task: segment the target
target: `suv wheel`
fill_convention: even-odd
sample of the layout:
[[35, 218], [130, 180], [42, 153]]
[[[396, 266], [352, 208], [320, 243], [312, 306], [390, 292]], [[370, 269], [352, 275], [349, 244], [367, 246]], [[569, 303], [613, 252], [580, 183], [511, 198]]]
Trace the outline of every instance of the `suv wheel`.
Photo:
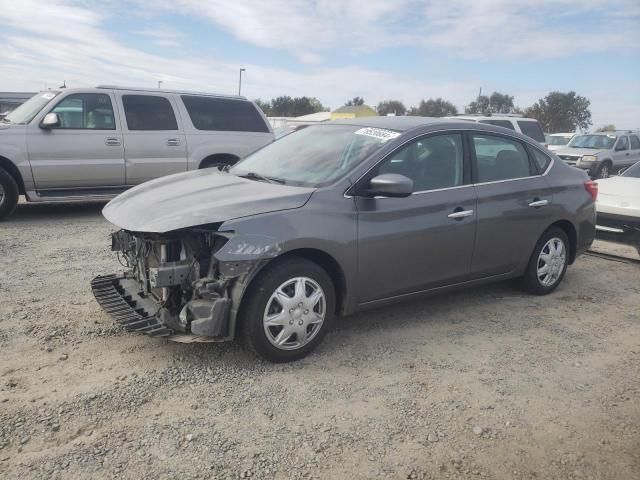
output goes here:
[[273, 362], [287, 362], [302, 358], [310, 353], [320, 342], [332, 324], [335, 308], [335, 298], [334, 287], [330, 278], [323, 268], [312, 262], [301, 258], [290, 258], [267, 267], [255, 280], [244, 298], [247, 303], [242, 306], [239, 320], [243, 340], [252, 350], [262, 357]]
[[598, 179], [602, 179], [609, 178], [611, 174], [611, 166], [610, 162], [606, 161], [599, 166], [596, 174], [596, 178]]
[[0, 169], [0, 220], [5, 218], [11, 214], [17, 205], [19, 197], [19, 190], [17, 184], [11, 175], [4, 170]]
[[568, 264], [569, 240], [564, 230], [556, 227], [552, 227], [543, 234], [538, 241], [531, 257], [525, 274], [522, 278], [522, 284], [524, 289], [528, 292], [539, 295], [544, 295], [553, 292], [561, 282], [565, 274]]

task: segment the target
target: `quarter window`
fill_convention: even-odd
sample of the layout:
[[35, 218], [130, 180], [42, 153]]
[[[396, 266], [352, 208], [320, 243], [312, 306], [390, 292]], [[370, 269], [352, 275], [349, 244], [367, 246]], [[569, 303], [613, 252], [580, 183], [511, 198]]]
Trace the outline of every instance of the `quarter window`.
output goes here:
[[182, 99], [193, 124], [195, 128], [199, 130], [222, 131], [270, 132], [262, 117], [251, 102], [246, 101], [211, 97], [182, 95]]
[[140, 95], [123, 95], [122, 99], [123, 103], [128, 130], [133, 131], [163, 131], [178, 130], [176, 118], [172, 107], [168, 99], [162, 96]]
[[533, 154], [533, 157], [538, 167], [540, 172], [544, 172], [547, 168], [551, 160], [548, 156], [534, 148], [530, 148]]
[[453, 187], [463, 185], [463, 149], [462, 135], [457, 133], [425, 137], [410, 143], [393, 153], [379, 165], [375, 175], [390, 173], [401, 174], [413, 180], [414, 184], [414, 191], [422, 191]]
[[115, 130], [115, 120], [111, 100], [108, 94], [72, 94], [60, 101], [51, 112], [57, 114], [60, 120], [60, 126], [55, 127], [61, 129], [80, 129], [103, 130]]
[[520, 142], [497, 136], [474, 134], [472, 136], [476, 159], [478, 182], [487, 182], [519, 178], [527, 177], [532, 175], [531, 168], [526, 150]]
[[631, 149], [640, 149], [640, 139], [635, 135], [631, 135], [629, 136]]
[[545, 137], [543, 132], [540, 126], [537, 121], [517, 121], [518, 124], [523, 134], [528, 136], [542, 143], [546, 142], [545, 141]]

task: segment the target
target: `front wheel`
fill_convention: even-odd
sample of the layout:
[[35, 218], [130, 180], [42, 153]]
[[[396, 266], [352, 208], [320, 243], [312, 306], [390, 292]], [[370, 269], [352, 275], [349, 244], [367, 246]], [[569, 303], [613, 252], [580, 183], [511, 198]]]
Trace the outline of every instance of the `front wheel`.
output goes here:
[[315, 263], [301, 258], [289, 258], [266, 267], [255, 280], [244, 298], [246, 303], [241, 308], [239, 321], [242, 337], [245, 343], [260, 356], [272, 362], [287, 362], [302, 358], [310, 353], [320, 342], [332, 324], [335, 308], [335, 293], [333, 284], [325, 270]]
[[7, 217], [14, 211], [19, 199], [19, 188], [12, 176], [4, 170], [0, 169], [0, 220], [1, 220]]
[[539, 295], [544, 295], [553, 292], [561, 282], [564, 277], [568, 264], [569, 243], [568, 238], [564, 230], [556, 227], [551, 227], [540, 238], [535, 247], [531, 257], [525, 274], [522, 278], [522, 284], [525, 291]]
[[596, 174], [596, 178], [599, 179], [605, 179], [610, 177], [612, 172], [612, 167], [610, 163], [608, 162], [604, 162], [599, 166], [597, 171]]

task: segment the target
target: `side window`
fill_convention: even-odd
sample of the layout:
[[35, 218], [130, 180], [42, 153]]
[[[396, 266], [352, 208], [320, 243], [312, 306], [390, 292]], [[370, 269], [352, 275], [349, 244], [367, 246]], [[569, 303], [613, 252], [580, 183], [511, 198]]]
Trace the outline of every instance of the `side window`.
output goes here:
[[479, 123], [489, 124], [506, 128], [515, 131], [515, 129], [511, 121], [507, 120], [481, 120]]
[[530, 148], [530, 150], [533, 154], [533, 157], [541, 173], [546, 170], [551, 160], [548, 156], [538, 150], [534, 148]]
[[542, 143], [546, 142], [545, 141], [545, 137], [543, 132], [540, 126], [537, 121], [517, 121], [518, 124], [523, 134], [528, 136]]
[[640, 138], [637, 137], [639, 136], [634, 135], [630, 135], [629, 137], [630, 141], [630, 145], [631, 149], [635, 150], [636, 149], [640, 149]]
[[142, 95], [123, 95], [122, 99], [125, 113], [128, 130], [133, 131], [161, 131], [178, 130], [176, 118], [172, 107], [168, 99], [162, 96]]
[[616, 145], [615, 150], [618, 151], [628, 150], [629, 146], [628, 140], [626, 136], [620, 136]]
[[246, 101], [211, 97], [182, 95], [182, 99], [193, 124], [195, 128], [199, 130], [222, 131], [267, 132], [269, 131], [263, 119], [251, 102]]
[[80, 129], [103, 130], [115, 130], [115, 120], [111, 100], [108, 94], [73, 94], [64, 98], [52, 109], [50, 113], [56, 113], [60, 120], [60, 124], [59, 129]]
[[524, 147], [520, 142], [501, 137], [481, 134], [474, 134], [472, 135], [476, 158], [478, 182], [487, 182], [519, 178], [527, 177], [532, 175], [531, 169], [527, 153]]
[[414, 188], [415, 192], [458, 186], [463, 184], [463, 145], [461, 133], [425, 137], [406, 145], [393, 153], [379, 165], [375, 174], [394, 173], [401, 174], [410, 178], [414, 181]]

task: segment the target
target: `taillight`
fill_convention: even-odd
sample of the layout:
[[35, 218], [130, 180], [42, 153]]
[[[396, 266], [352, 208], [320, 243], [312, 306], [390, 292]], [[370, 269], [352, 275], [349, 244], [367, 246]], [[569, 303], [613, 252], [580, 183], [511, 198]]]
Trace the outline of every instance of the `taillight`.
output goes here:
[[595, 202], [597, 198], [598, 194], [598, 186], [597, 182], [590, 180], [589, 180], [584, 183], [584, 186], [587, 191], [591, 196], [593, 201]]

